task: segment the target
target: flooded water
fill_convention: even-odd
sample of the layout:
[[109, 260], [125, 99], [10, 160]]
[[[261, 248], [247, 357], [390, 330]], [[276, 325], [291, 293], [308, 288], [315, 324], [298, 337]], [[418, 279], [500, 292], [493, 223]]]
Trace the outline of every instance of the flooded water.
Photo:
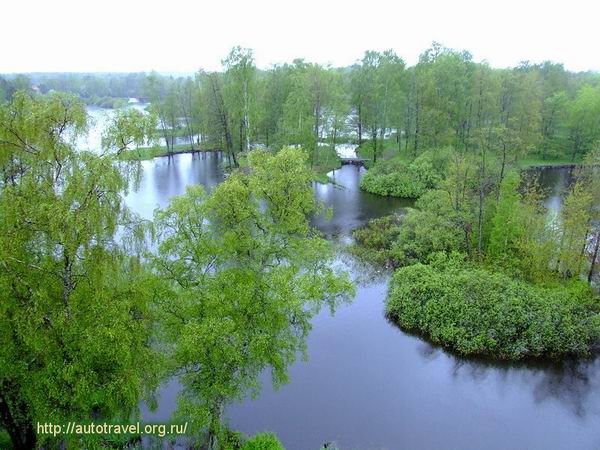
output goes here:
[[[111, 109], [92, 106], [87, 106], [88, 121], [89, 125], [87, 134], [78, 138], [75, 145], [81, 150], [97, 151], [101, 149], [102, 133], [106, 128], [119, 109]], [[145, 111], [149, 104], [147, 103], [134, 102], [129, 104], [124, 108], [132, 108], [141, 111]], [[189, 144], [189, 137], [174, 137], [174, 145], [185, 144]], [[164, 137], [159, 137], [156, 142], [156, 145], [165, 146], [165, 141]], [[194, 135], [194, 139], [198, 138]]]
[[[299, 361], [290, 368], [290, 382], [277, 391], [272, 389], [268, 372], [263, 375], [264, 389], [257, 399], [231, 405], [226, 412], [231, 426], [249, 434], [269, 430], [277, 434], [288, 450], [317, 450], [325, 442], [335, 442], [340, 449], [474, 450], [493, 449], [562, 450], [600, 450], [600, 361], [593, 361], [555, 365], [523, 365], [499, 364], [458, 358], [400, 330], [386, 320], [383, 313], [387, 279], [384, 275], [379, 280], [359, 285], [352, 303], [340, 306], [333, 317], [325, 310], [316, 317], [308, 341], [309, 361]], [[333, 219], [315, 218], [314, 223], [330, 240], [346, 241], [353, 230], [371, 218], [397, 211], [411, 203], [375, 196], [359, 191], [359, 181], [365, 170], [346, 165], [333, 175], [336, 184], [315, 184], [315, 195], [334, 211]], [[167, 204], [171, 196], [183, 193], [186, 185], [200, 183], [210, 188], [222, 180], [219, 155], [209, 154], [204, 157], [182, 154], [170, 159], [160, 158], [144, 163], [145, 172], [139, 190], [128, 195], [127, 203], [142, 216], [151, 217], [153, 208]], [[167, 420], [175, 408], [178, 385], [175, 379], [162, 388], [158, 410], [143, 410], [143, 420]], [[548, 207], [560, 207], [562, 191], [568, 182], [568, 172], [558, 171], [543, 174], [547, 187], [556, 187], [547, 198]], [[358, 266], [353, 269], [354, 275], [361, 275], [362, 269]]]

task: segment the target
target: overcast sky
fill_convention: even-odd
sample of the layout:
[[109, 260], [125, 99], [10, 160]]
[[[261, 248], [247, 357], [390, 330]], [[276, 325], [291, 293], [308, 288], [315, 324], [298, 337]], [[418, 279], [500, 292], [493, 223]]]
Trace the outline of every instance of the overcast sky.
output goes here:
[[486, 59], [494, 67], [514, 66], [524, 59], [534, 62], [549, 60], [564, 63], [569, 70], [600, 70], [600, 1], [596, 0], [505, 0], [489, 1], [451, 0], [441, 1], [423, 0], [367, 1], [317, 0], [272, 1], [182, 0], [3, 0], [0, 8], [3, 18], [0, 28], [0, 72], [75, 71], [147, 71], [190, 72], [202, 68], [216, 71], [231, 47], [237, 44], [254, 49], [257, 65], [264, 68], [274, 63], [288, 62], [299, 56], [311, 61], [341, 66], [353, 63], [368, 49], [381, 50], [392, 48], [410, 64], [414, 64], [422, 51], [435, 40], [449, 47], [469, 50], [477, 61]]

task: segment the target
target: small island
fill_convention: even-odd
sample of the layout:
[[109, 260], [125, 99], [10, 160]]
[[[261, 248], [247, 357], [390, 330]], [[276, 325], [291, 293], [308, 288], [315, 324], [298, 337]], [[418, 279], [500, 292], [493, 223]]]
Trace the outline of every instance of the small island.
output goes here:
[[[540, 358], [590, 357], [598, 350], [600, 341], [600, 298], [592, 285], [596, 269], [599, 235], [595, 227], [600, 188], [597, 163], [600, 152], [592, 152], [572, 172], [573, 178], [559, 213], [547, 208], [535, 179], [528, 171], [504, 171], [500, 162], [489, 154], [487, 159], [461, 158], [456, 154], [448, 159], [446, 171], [433, 190], [426, 191], [406, 213], [375, 219], [354, 232], [353, 253], [375, 265], [395, 268], [386, 302], [386, 315], [402, 328], [422, 335], [431, 341], [463, 355], [481, 356], [505, 360]], [[422, 189], [421, 178], [413, 172], [412, 185]]]

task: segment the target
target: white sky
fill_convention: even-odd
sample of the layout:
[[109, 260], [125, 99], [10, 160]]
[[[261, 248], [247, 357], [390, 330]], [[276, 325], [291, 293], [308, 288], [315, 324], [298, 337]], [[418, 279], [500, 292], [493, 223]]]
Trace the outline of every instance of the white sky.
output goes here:
[[523, 60], [538, 62], [545, 60], [561, 62], [570, 70], [600, 70], [600, 0], [497, 0], [493, 1], [449, 0], [444, 1], [422, 0], [360, 0], [278, 0], [194, 0], [0, 0], [0, 72], [75, 71], [195, 71], [201, 67], [210, 70], [220, 69], [220, 62], [234, 44], [253, 48], [258, 66], [263, 68], [278, 62], [288, 62], [297, 57], [338, 66], [352, 64], [367, 49], [381, 50], [392, 48], [410, 64], [415, 64], [419, 54], [435, 40], [449, 47], [469, 50], [476, 60], [486, 60], [496, 67], [512, 66]]

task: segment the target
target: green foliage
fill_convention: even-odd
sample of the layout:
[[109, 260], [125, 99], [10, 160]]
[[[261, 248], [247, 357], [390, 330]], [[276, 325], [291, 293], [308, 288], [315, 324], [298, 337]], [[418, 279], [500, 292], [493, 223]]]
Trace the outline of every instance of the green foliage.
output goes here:
[[241, 450], [286, 450], [276, 436], [272, 433], [259, 433], [244, 443], [240, 449]]
[[0, 237], [0, 400], [2, 407], [0, 423], [10, 433], [14, 446], [28, 448], [36, 444], [33, 424], [38, 421], [59, 423], [67, 420], [86, 420], [93, 416], [103, 419], [135, 417], [140, 400], [157, 385], [159, 355], [151, 346], [155, 278], [146, 269], [137, 251], [142, 247], [145, 228], [124, 206], [121, 192], [128, 187], [131, 166], [118, 163], [110, 147], [102, 154], [75, 151], [71, 143], [86, 127], [85, 106], [72, 95], [54, 93], [35, 97], [19, 90], [11, 104], [0, 107], [0, 173], [0, 225], [4, 231]]
[[597, 140], [600, 139], [600, 127], [598, 127], [598, 121], [600, 117], [600, 86], [594, 86], [585, 85], [579, 90], [575, 99], [570, 105], [570, 111], [568, 125], [573, 155], [580, 154], [584, 154], [592, 149]]
[[424, 153], [408, 164], [398, 160], [389, 160], [378, 163], [365, 174], [361, 181], [361, 189], [379, 195], [409, 198], [417, 198], [424, 194], [427, 190], [435, 188], [441, 179], [441, 174], [434, 166], [434, 161], [432, 155], [428, 153]]
[[397, 266], [406, 265], [416, 262], [426, 262], [432, 254], [440, 252], [448, 253], [455, 252], [466, 252], [463, 236], [459, 227], [457, 227], [458, 217], [451, 205], [450, 198], [447, 192], [436, 190], [428, 192], [419, 199], [415, 205], [416, 209], [410, 209], [405, 215], [398, 239], [392, 248], [392, 254]]
[[463, 355], [481, 355], [514, 360], [535, 357], [587, 356], [600, 338], [600, 300], [583, 282], [575, 282], [563, 287], [537, 287], [482, 268], [473, 268], [456, 261], [442, 259], [431, 267], [419, 264], [398, 269], [393, 277], [386, 305], [386, 310], [391, 319], [405, 329], [422, 333], [435, 343], [452, 349]]
[[341, 77], [336, 77], [335, 72], [318, 64], [310, 64], [298, 59], [288, 70], [290, 81], [289, 93], [282, 107], [282, 116], [280, 120], [276, 140], [279, 146], [289, 145], [293, 144], [299, 146], [308, 152], [310, 165], [313, 168], [319, 160], [321, 150], [319, 143], [324, 136], [324, 131], [328, 122], [332, 121], [339, 130], [344, 114], [343, 92], [338, 87], [334, 89], [334, 82], [340, 81]]
[[103, 133], [102, 140], [102, 146], [118, 154], [125, 151], [132, 150], [132, 147], [140, 147], [154, 140], [157, 123], [157, 116], [154, 114], [147, 114], [133, 108], [118, 111], [111, 119]]
[[557, 267], [558, 271], [566, 277], [578, 276], [582, 271], [586, 262], [586, 255], [583, 250], [586, 246], [590, 231], [592, 213], [596, 205], [594, 203], [594, 194], [585, 188], [585, 185], [581, 182], [576, 182], [572, 188], [570, 193], [565, 199], [560, 215], [561, 222], [560, 227], [560, 240], [557, 259], [558, 259]]
[[394, 215], [371, 220], [366, 226], [355, 231], [353, 235], [355, 242], [352, 248], [352, 252], [364, 260], [379, 265], [395, 267], [399, 267], [417, 262], [429, 262], [430, 255], [440, 252], [449, 253], [457, 251], [465, 251], [463, 238], [460, 230], [456, 225], [456, 215], [452, 207], [448, 193], [438, 190], [426, 192], [417, 202], [414, 208], [409, 208], [403, 216]]
[[518, 244], [523, 238], [526, 232], [524, 227], [525, 223], [520, 213], [521, 199], [518, 191], [519, 177], [516, 173], [512, 173], [504, 179], [500, 188], [500, 195], [495, 214], [492, 220], [491, 229], [492, 227], [488, 252], [490, 257], [500, 260], [509, 257], [516, 256]]
[[395, 147], [407, 149], [415, 158], [425, 149], [449, 146], [466, 153], [489, 152], [511, 165], [524, 158], [537, 163], [554, 160], [579, 161], [599, 140], [600, 91], [597, 73], [574, 73], [566, 71], [562, 64], [547, 62], [539, 64], [522, 63], [513, 68], [495, 69], [485, 62], [476, 62], [468, 51], [452, 49], [435, 42], [421, 54], [417, 63], [410, 67], [392, 50], [366, 51], [359, 63], [341, 69], [312, 64], [297, 58], [292, 64], [276, 65], [266, 70], [255, 68], [253, 50], [235, 46], [222, 61], [223, 71], [208, 73], [201, 71], [193, 77], [176, 78], [157, 74], [48, 74], [6, 75], [0, 79], [0, 99], [10, 99], [19, 89], [38, 92], [66, 91], [74, 93], [90, 104], [115, 107], [127, 97], [143, 97], [150, 100], [158, 116], [162, 135], [171, 145], [173, 136], [183, 129], [193, 149], [201, 139], [225, 150], [236, 167], [236, 153], [261, 145], [277, 150], [285, 145], [300, 145], [308, 152], [311, 164], [319, 151], [318, 144], [325, 140], [334, 141], [350, 128], [359, 145], [369, 141], [369, 158], [374, 163], [382, 157], [386, 140], [395, 137]]
[[255, 109], [254, 102], [255, 97], [254, 93], [255, 87], [256, 69], [252, 50], [248, 49], [243, 49], [238, 46], [232, 49], [227, 57], [223, 62], [225, 70], [224, 79], [224, 106], [229, 114], [230, 126], [232, 130], [236, 130], [232, 134], [234, 138], [234, 147], [243, 150], [250, 150], [250, 142], [252, 138], [250, 126], [254, 123], [254, 113]]
[[9, 435], [6, 431], [2, 430], [0, 430], [0, 448], [7, 449], [11, 449], [12, 447], [12, 443]]
[[258, 389], [258, 375], [266, 368], [270, 368], [275, 386], [286, 382], [288, 366], [304, 348], [311, 318], [325, 302], [331, 307], [352, 288], [346, 276], [337, 272], [329, 264], [333, 255], [329, 244], [309, 227], [308, 216], [318, 210], [311, 187], [311, 173], [306, 164], [306, 154], [298, 149], [286, 148], [275, 154], [257, 150], [249, 153], [247, 169], [233, 173], [208, 196], [200, 186], [189, 187], [185, 196], [174, 198], [168, 208], [156, 213], [156, 224], [162, 234], [155, 266], [170, 287], [171, 293], [162, 300], [161, 309], [165, 314], [164, 340], [168, 343], [170, 363], [184, 385], [178, 408], [180, 414], [193, 420], [196, 429], [207, 428], [213, 442], [219, 434], [222, 409], [226, 404]]
[[116, 109], [125, 107], [129, 100], [121, 98], [105, 97], [98, 97], [94, 96], [86, 100], [86, 104], [96, 106], [101, 108]]
[[393, 257], [392, 248], [395, 244], [402, 230], [402, 223], [403, 217], [399, 215], [391, 215], [370, 220], [367, 225], [358, 229], [353, 232], [354, 244], [351, 248], [352, 253], [364, 260], [372, 263], [376, 265], [388, 267], [398, 265], [398, 261]]

